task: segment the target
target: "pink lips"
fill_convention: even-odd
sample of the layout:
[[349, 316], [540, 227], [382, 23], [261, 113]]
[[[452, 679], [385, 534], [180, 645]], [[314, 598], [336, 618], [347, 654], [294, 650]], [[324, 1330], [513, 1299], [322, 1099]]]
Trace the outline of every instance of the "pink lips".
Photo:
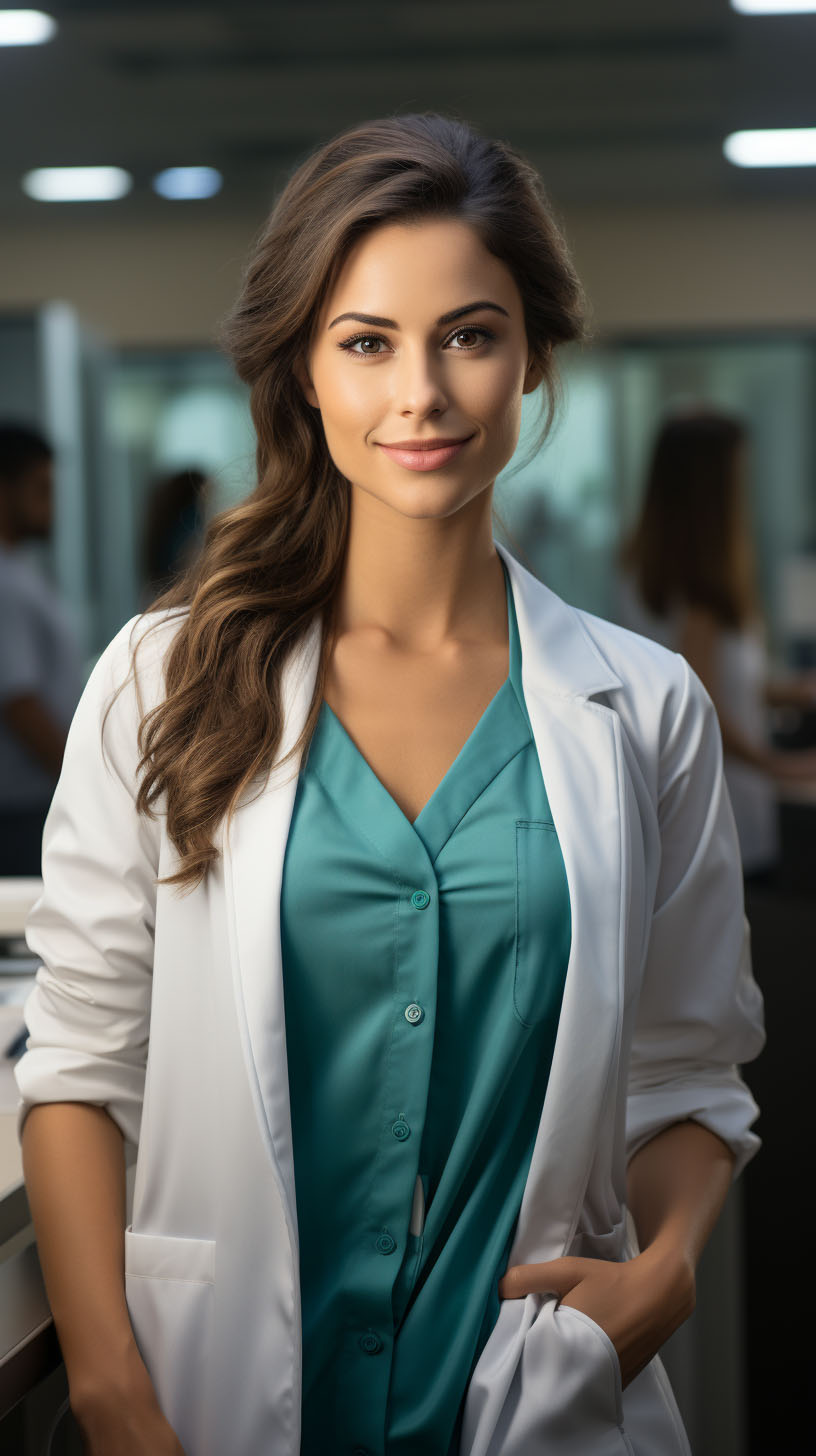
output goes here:
[[410, 448], [389, 446], [380, 444], [380, 448], [391, 458], [408, 469], [420, 471], [429, 471], [445, 465], [457, 455], [470, 440], [466, 439], [454, 443], [428, 448], [418, 446]]

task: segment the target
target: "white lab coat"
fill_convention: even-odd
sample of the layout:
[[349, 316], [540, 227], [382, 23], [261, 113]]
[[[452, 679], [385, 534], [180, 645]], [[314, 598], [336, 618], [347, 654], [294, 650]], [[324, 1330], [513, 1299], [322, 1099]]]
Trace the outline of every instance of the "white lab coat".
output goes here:
[[[125, 1292], [134, 1333], [165, 1413], [190, 1456], [298, 1456], [300, 1423], [301, 1338], [298, 1249], [279, 929], [279, 889], [298, 769], [294, 759], [245, 796], [209, 881], [191, 892], [153, 884], [178, 862], [161, 816], [154, 822], [134, 813], [139, 706], [132, 682], [111, 711], [100, 756], [100, 720], [112, 689], [126, 676], [133, 618], [113, 639], [95, 667], [75, 716], [44, 836], [44, 889], [27, 922], [28, 943], [42, 962], [24, 1010], [31, 1037], [15, 1070], [21, 1096], [18, 1129], [33, 1102], [76, 1099], [103, 1105], [138, 1150], [132, 1221], [125, 1234]], [[756, 1149], [755, 1104], [737, 1069], [763, 1047], [762, 998], [751, 973], [736, 833], [722, 774], [720, 734], [709, 698], [683, 658], [639, 636], [568, 606], [496, 544], [509, 569], [521, 643], [523, 688], [571, 891], [573, 937], [553, 1063], [509, 1264], [548, 1260], [567, 1251], [620, 1260], [638, 1251], [625, 1207], [626, 1158], [662, 1128], [690, 1116], [714, 1131], [737, 1153], [737, 1173]], [[460, 1456], [687, 1456], [689, 1445], [661, 1361], [656, 1357], [623, 1392], [615, 1347], [594, 1320], [544, 1294], [505, 1301], [471, 1378], [465, 1404]], [[301, 731], [313, 689], [320, 629], [317, 622], [285, 667], [283, 752]], [[167, 612], [138, 652], [142, 710], [161, 696], [160, 661], [179, 619]]]

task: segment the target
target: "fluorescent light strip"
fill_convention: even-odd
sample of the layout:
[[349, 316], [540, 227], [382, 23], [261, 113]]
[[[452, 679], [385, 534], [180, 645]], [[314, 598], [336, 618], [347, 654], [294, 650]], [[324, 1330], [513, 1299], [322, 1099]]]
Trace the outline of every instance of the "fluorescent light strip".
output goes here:
[[133, 185], [133, 177], [122, 168], [107, 166], [87, 167], [60, 167], [36, 169], [25, 174], [21, 183], [24, 192], [35, 200], [49, 202], [110, 201], [120, 198], [130, 192]]
[[735, 165], [743, 167], [771, 167], [816, 166], [816, 128], [783, 129], [742, 131], [730, 134], [723, 143], [723, 150], [727, 159]]
[[0, 46], [16, 46], [41, 44], [50, 40], [57, 31], [57, 23], [51, 16], [36, 10], [0, 10]]
[[169, 200], [193, 200], [209, 198], [221, 190], [223, 179], [221, 173], [214, 168], [206, 166], [169, 167], [153, 177], [152, 188], [161, 196]]
[[816, 3], [812, 0], [731, 0], [732, 8], [739, 13], [750, 15], [767, 15], [816, 13]]

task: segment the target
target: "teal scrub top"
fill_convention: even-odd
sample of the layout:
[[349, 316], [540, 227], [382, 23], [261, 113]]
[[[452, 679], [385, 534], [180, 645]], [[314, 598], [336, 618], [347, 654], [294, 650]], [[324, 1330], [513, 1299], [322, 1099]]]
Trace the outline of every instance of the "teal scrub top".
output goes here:
[[303, 1343], [301, 1456], [454, 1456], [458, 1449], [462, 1407], [470, 1376], [499, 1313], [498, 1281], [505, 1272], [547, 1085], [571, 940], [570, 902], [565, 872], [522, 691], [520, 643], [507, 567], [509, 674], [416, 820], [407, 819], [325, 700], [299, 778], [285, 855], [281, 893], [281, 940], [301, 1277]]

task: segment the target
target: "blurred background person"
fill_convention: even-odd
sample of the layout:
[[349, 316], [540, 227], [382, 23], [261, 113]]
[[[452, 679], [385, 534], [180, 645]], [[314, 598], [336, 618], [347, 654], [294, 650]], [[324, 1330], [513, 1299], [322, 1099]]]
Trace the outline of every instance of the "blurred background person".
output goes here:
[[47, 539], [51, 535], [53, 510], [53, 451], [44, 436], [26, 424], [0, 423], [0, 876], [39, 876], [42, 829], [61, 765], [67, 731], [83, 686], [82, 659], [62, 601], [41, 571], [25, 556], [25, 542]]
[[622, 550], [619, 619], [626, 625], [682, 652], [708, 689], [717, 710], [723, 739], [726, 778], [737, 824], [745, 876], [756, 881], [771, 879], [781, 853], [775, 780], [816, 781], [816, 749], [784, 750], [772, 746], [767, 718], [768, 706], [816, 706], [816, 674], [770, 680], [766, 625], [760, 602], [746, 488], [748, 433], [740, 418], [702, 405], [670, 416], [661, 426], [654, 442], [640, 517]]
[[142, 542], [143, 609], [170, 584], [171, 580], [190, 565], [203, 544], [206, 514], [207, 475], [196, 466], [159, 475], [149, 489]]

